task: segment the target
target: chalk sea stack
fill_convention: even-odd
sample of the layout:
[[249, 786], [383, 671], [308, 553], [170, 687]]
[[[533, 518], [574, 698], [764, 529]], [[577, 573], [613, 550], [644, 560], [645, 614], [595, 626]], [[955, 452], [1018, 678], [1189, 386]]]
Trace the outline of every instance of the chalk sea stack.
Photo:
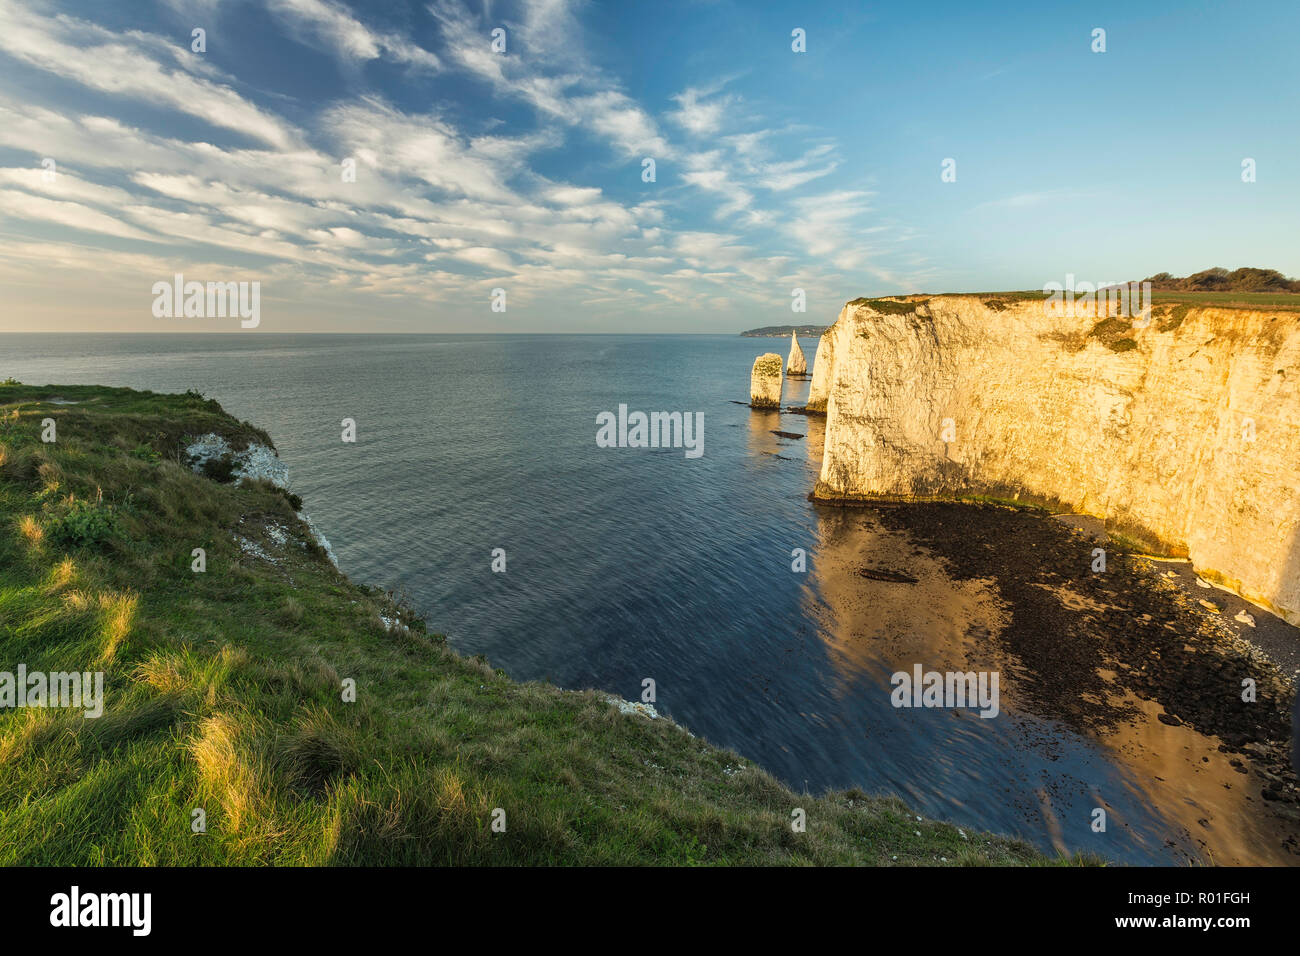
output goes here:
[[798, 343], [796, 333], [792, 331], [792, 338], [791, 349], [787, 361], [787, 373], [791, 375], [807, 375], [807, 363], [804, 355]]
[[781, 356], [776, 353], [765, 353], [755, 360], [751, 376], [751, 408], [779, 408], [781, 398], [783, 374]]
[[825, 413], [827, 408], [828, 392], [831, 374], [834, 366], [834, 352], [835, 336], [831, 334], [833, 325], [820, 336], [815, 353], [809, 393], [805, 408], [807, 412]]

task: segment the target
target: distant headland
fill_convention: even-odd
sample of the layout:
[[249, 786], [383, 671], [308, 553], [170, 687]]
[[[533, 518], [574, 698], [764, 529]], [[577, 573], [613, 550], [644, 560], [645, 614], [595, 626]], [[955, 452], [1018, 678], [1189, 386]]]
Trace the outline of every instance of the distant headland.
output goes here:
[[781, 325], [756, 328], [740, 332], [741, 337], [785, 337], [793, 333], [803, 336], [819, 336], [830, 327], [825, 325]]

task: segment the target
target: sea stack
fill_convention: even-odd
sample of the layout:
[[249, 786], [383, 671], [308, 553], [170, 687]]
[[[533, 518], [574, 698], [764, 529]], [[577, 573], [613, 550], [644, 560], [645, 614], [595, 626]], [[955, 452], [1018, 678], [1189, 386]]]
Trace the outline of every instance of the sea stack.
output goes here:
[[832, 333], [835, 328], [833, 324], [820, 338], [815, 353], [809, 395], [804, 410], [826, 414], [830, 385], [834, 373], [835, 337]]
[[805, 357], [798, 343], [796, 332], [792, 331], [792, 339], [791, 348], [787, 362], [786, 372], [791, 375], [807, 375], [807, 365]]
[[755, 360], [751, 376], [751, 408], [779, 408], [782, 388], [782, 360], [778, 353], [765, 353]]

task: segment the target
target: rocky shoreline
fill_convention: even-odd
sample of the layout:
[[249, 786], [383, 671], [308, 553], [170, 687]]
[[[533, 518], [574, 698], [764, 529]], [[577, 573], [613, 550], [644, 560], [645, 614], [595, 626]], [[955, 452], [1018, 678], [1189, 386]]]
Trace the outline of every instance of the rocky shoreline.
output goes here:
[[[1087, 529], [1074, 528], [1041, 511], [988, 504], [944, 502], [817, 502], [861, 511], [874, 524], [941, 558], [953, 579], [991, 585], [1009, 614], [1006, 625], [975, 636], [984, 653], [1010, 667], [1004, 679], [1018, 707], [1103, 742], [1124, 740], [1153, 717], [1163, 726], [1185, 729], [1206, 751], [1178, 772], [1233, 774], [1221, 786], [1239, 791], [1282, 856], [1300, 863], [1300, 792], [1290, 762], [1294, 658], [1277, 650], [1300, 645], [1300, 630], [1260, 610], [1255, 629], [1235, 621], [1226, 608], [1211, 612], [1189, 566], [1169, 577], [1169, 566], [1110, 548], [1105, 572], [1093, 572], [1096, 537]], [[904, 589], [915, 583], [905, 552], [888, 560], [888, 566], [862, 568], [861, 576]], [[1254, 701], [1243, 700], [1245, 681], [1253, 682]], [[1210, 829], [1217, 821], [1204, 819], [1199, 826]], [[1266, 649], [1255, 635], [1268, 634]], [[1231, 596], [1215, 590], [1221, 602]]]

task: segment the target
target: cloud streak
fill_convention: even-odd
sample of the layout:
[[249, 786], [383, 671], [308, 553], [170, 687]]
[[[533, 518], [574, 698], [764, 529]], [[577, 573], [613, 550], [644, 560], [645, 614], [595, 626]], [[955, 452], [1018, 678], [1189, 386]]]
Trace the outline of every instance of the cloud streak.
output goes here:
[[[0, 147], [28, 156], [32, 166], [0, 168], [0, 215], [12, 237], [0, 237], [0, 262], [25, 263], [40, 248], [63, 281], [94, 281], [84, 250], [100, 242], [111, 268], [136, 274], [144, 286], [194, 260], [262, 271], [301, 293], [304, 316], [325, 295], [333, 306], [381, 294], [395, 315], [428, 316], [432, 302], [451, 322], [472, 324], [492, 287], [507, 285], [513, 302], [534, 304], [552, 316], [572, 315], [575, 304], [658, 320], [667, 306], [683, 318], [722, 308], [750, 312], [787, 303], [790, 283], [834, 285], [873, 267], [870, 237], [880, 238], [866, 191], [838, 188], [813, 191], [841, 166], [832, 141], [805, 142], [792, 154], [773, 145], [772, 130], [742, 116], [721, 81], [693, 86], [665, 100], [659, 117], [585, 56], [574, 6], [558, 0], [526, 5], [517, 21], [505, 20], [507, 53], [492, 53], [489, 30], [498, 22], [453, 0], [428, 8], [438, 29], [436, 51], [361, 21], [338, 0], [267, 0], [267, 8], [293, 41], [328, 50], [348, 69], [386, 59], [419, 75], [472, 81], [481, 92], [468, 119], [460, 103], [442, 100], [419, 111], [397, 105], [401, 88], [369, 85], [359, 94], [287, 110], [289, 99], [245, 92], [233, 75], [169, 37], [143, 30], [114, 30], [73, 17], [21, 11], [12, 0], [0, 0], [0, 54], [22, 65], [35, 88], [44, 76], [85, 91], [69, 98], [66, 85], [50, 85], [47, 97], [19, 96], [0, 79]], [[656, 158], [663, 182], [641, 184], [640, 159]], [[572, 177], [556, 176], [555, 155], [583, 156]], [[531, 124], [497, 119], [520, 106], [534, 114]], [[50, 183], [38, 167], [42, 157], [55, 158], [59, 174]], [[170, 122], [159, 111], [199, 122]]]

